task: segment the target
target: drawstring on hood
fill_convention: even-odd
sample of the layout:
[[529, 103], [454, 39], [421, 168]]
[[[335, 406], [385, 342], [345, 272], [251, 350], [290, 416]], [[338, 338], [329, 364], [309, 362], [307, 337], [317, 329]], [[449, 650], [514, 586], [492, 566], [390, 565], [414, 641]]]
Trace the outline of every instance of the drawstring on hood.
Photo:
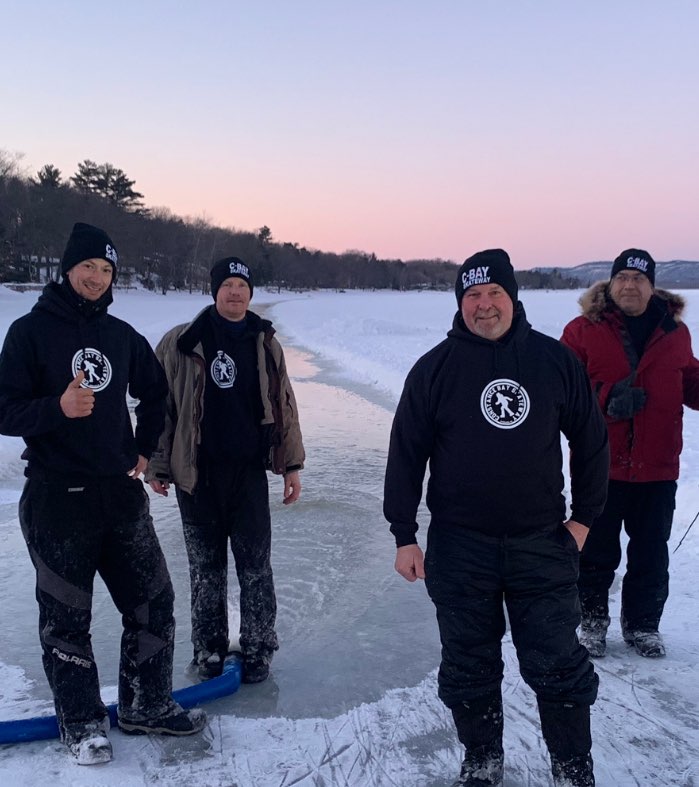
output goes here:
[[503, 336], [496, 340], [486, 339], [469, 330], [464, 321], [461, 312], [457, 311], [453, 319], [452, 328], [447, 332], [448, 337], [467, 341], [491, 348], [492, 368], [493, 378], [497, 377], [503, 352], [507, 348], [512, 348], [517, 372], [517, 386], [521, 388], [521, 354], [520, 345], [531, 329], [521, 302], [517, 300], [511, 327]]

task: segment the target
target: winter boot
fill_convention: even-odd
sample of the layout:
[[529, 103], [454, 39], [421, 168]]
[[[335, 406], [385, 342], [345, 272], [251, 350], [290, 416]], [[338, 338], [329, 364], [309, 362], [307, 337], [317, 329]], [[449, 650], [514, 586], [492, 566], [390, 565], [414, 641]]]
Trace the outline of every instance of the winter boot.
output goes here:
[[594, 787], [595, 783], [591, 753], [590, 710], [589, 705], [580, 705], [570, 702], [555, 702], [538, 699], [538, 704], [543, 736], [550, 754], [554, 786], [559, 787]]
[[503, 781], [504, 757], [502, 745], [503, 723], [502, 701], [499, 691], [464, 702], [451, 709], [460, 742], [464, 745], [466, 749], [459, 778], [454, 784], [460, 787], [501, 787]]
[[124, 733], [137, 735], [146, 734], [157, 734], [177, 736], [186, 736], [200, 732], [206, 726], [207, 718], [203, 710], [196, 708], [189, 710], [184, 710], [180, 705], [173, 701], [168, 711], [158, 717], [140, 720], [131, 720], [119, 717], [118, 722], [119, 727]]
[[211, 653], [207, 651], [202, 651], [197, 653], [186, 669], [186, 673], [190, 676], [201, 681], [205, 681], [220, 676], [223, 671], [225, 658], [217, 653]]
[[270, 671], [270, 665], [273, 655], [273, 651], [261, 651], [246, 653], [242, 653], [239, 651], [233, 651], [242, 661], [242, 675], [241, 682], [249, 684], [263, 682], [269, 677]]
[[571, 757], [566, 760], [560, 759], [554, 755], [551, 755], [551, 759], [554, 787], [594, 787], [595, 783], [593, 772], [593, 764], [591, 754], [583, 755]]
[[657, 631], [649, 631], [631, 630], [625, 629], [623, 632], [623, 637], [625, 641], [629, 646], [633, 646], [641, 656], [649, 658], [658, 658], [666, 656], [666, 649], [661, 634]]
[[581, 624], [579, 638], [580, 644], [586, 647], [591, 658], [599, 658], [604, 657], [606, 650], [606, 635], [610, 622], [610, 617], [599, 617], [583, 616]]
[[503, 783], [504, 759], [503, 751], [501, 746], [481, 746], [467, 751], [462, 763], [460, 775], [452, 787], [502, 787]]
[[110, 725], [108, 715], [103, 720], [77, 724], [68, 725], [62, 735], [62, 739], [79, 765], [89, 765], [105, 763], [111, 761], [113, 757], [112, 746], [107, 735]]

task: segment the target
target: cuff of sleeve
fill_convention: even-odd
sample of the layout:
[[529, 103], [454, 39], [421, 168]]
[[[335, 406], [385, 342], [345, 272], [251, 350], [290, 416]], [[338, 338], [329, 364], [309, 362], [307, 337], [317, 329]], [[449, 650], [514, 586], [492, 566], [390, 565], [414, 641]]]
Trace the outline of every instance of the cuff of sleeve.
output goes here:
[[405, 522], [397, 523], [393, 522], [390, 526], [390, 531], [393, 535], [395, 539], [397, 548], [400, 547], [412, 544], [417, 544], [416, 534], [418, 530], [418, 526], [417, 522]]
[[595, 519], [595, 515], [588, 511], [584, 510], [573, 510], [571, 513], [570, 519], [580, 524], [590, 528], [592, 523]]
[[397, 548], [418, 543], [416, 537], [414, 533], [410, 534], [402, 533], [394, 533]]

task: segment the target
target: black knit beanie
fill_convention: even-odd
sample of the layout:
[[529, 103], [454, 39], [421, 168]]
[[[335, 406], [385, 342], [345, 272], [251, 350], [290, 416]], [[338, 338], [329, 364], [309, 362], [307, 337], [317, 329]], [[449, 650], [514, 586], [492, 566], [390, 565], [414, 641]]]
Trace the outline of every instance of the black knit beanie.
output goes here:
[[648, 252], [644, 250], [631, 248], [624, 251], [614, 260], [610, 277], [611, 279], [618, 273], [623, 270], [629, 270], [638, 271], [646, 275], [652, 286], [655, 282], [655, 267], [656, 263]]
[[459, 269], [455, 284], [455, 293], [459, 309], [465, 291], [472, 286], [484, 284], [498, 284], [504, 289], [515, 306], [518, 301], [518, 287], [508, 253], [501, 249], [491, 249], [481, 251], [466, 259]]
[[247, 264], [237, 257], [226, 257], [216, 262], [211, 269], [210, 273], [211, 279], [211, 294], [216, 301], [217, 293], [221, 285], [227, 278], [234, 277], [243, 279], [249, 286], [251, 297], [253, 292], [253, 284], [251, 272]]
[[113, 271], [113, 281], [116, 281], [118, 256], [117, 251], [112, 241], [105, 231], [88, 224], [79, 222], [74, 225], [61, 260], [61, 272], [64, 278], [70, 269], [81, 262], [90, 259], [103, 259], [111, 264]]

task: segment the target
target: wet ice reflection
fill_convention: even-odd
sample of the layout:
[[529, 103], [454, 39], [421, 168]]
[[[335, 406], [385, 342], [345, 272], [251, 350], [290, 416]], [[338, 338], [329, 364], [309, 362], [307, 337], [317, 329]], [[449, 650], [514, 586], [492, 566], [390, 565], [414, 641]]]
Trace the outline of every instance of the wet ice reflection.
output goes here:
[[[438, 664], [438, 644], [434, 614], [421, 582], [410, 586], [393, 571], [394, 545], [381, 511], [383, 479], [392, 412], [385, 407], [327, 382], [333, 375], [317, 367], [310, 356], [287, 348], [287, 362], [297, 397], [308, 458], [302, 477], [302, 499], [293, 506], [282, 506], [282, 480], [270, 476], [273, 529], [273, 562], [279, 609], [277, 628], [281, 647], [273, 663], [273, 678], [263, 685], [243, 686], [235, 696], [216, 702], [213, 712], [247, 715], [332, 716], [358, 704], [379, 699], [390, 688], [416, 684]], [[3, 631], [2, 662], [21, 665], [34, 685], [29, 687], [27, 700], [44, 699], [48, 709], [50, 695], [41, 667], [33, 573], [16, 520], [16, 503], [12, 498], [0, 507], [0, 542], [6, 567], [0, 580], [0, 626]], [[177, 642], [175, 656], [175, 687], [187, 684], [183, 669], [191, 657], [188, 573], [180, 519], [174, 495], [164, 498], [151, 496], [152, 515], [167, 559], [176, 593]], [[93, 644], [106, 699], [114, 699], [121, 624], [109, 596], [98, 578], [93, 605]], [[231, 561], [229, 572], [230, 606], [237, 609], [237, 582]], [[231, 635], [237, 634], [237, 616], [231, 615]]]

